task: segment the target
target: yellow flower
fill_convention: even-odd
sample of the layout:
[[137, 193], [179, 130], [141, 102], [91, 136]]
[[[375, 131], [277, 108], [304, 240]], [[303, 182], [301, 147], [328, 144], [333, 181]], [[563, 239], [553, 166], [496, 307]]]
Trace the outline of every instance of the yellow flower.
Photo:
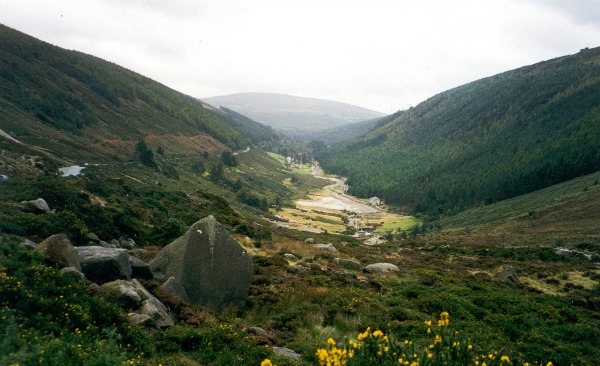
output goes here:
[[327, 341], [328, 344], [332, 346], [334, 346], [336, 343], [334, 339], [330, 337]]
[[445, 311], [441, 313], [440, 316], [441, 319], [445, 319], [449, 318], [449, 313]]
[[426, 321], [423, 323], [429, 327], [431, 327], [432, 323], [432, 321], [430, 320]]
[[262, 361], [260, 365], [261, 366], [272, 366], [272, 362], [268, 359], [266, 359]]
[[550, 361], [549, 361], [546, 366], [553, 366], [553, 363]]
[[435, 338], [434, 343], [438, 344], [442, 342], [442, 339], [440, 335], [436, 335]]
[[503, 362], [507, 362], [510, 363], [510, 360], [508, 356], [504, 355], [501, 357], [501, 361]]

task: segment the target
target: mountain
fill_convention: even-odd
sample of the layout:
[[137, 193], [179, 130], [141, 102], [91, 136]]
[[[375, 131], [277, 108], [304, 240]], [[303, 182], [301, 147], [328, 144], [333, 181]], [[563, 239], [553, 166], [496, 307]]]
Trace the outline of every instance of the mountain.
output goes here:
[[219, 152], [230, 149], [240, 149], [262, 140], [273, 140], [278, 138], [271, 128], [252, 121], [228, 110], [217, 109], [158, 83], [148, 78], [98, 58], [75, 51], [68, 51], [41, 41], [4, 26], [0, 24], [0, 129], [14, 139], [31, 146], [35, 146], [68, 158], [112, 158], [127, 159], [133, 152], [134, 146], [140, 138], [147, 139], [153, 148], [174, 149], [173, 153]]
[[335, 145], [320, 158], [327, 171], [349, 176], [350, 192], [362, 196], [378, 195], [388, 202], [406, 206], [418, 212], [427, 212], [434, 215], [447, 213], [468, 207], [497, 201], [540, 189], [579, 176], [600, 170], [600, 52], [600, 48], [582, 50], [576, 54], [538, 63], [473, 82], [439, 94], [406, 111], [401, 111], [380, 121], [375, 129], [361, 137]]
[[294, 135], [299, 139], [309, 141], [313, 140], [322, 141], [327, 144], [331, 144], [354, 138], [365, 134], [375, 127], [383, 118], [376, 118], [369, 120], [356, 122], [323, 130], [308, 132], [299, 132]]
[[212, 105], [226, 107], [272, 127], [276, 130], [292, 136], [309, 132], [318, 132], [327, 129], [384, 116], [383, 113], [348, 104], [327, 100], [300, 97], [282, 94], [264, 93], [240, 93], [230, 95], [202, 98], [203, 101]]

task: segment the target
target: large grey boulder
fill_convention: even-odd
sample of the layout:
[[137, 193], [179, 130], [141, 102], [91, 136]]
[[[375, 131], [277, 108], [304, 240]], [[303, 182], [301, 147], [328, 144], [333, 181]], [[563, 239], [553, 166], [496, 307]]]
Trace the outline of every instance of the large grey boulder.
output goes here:
[[78, 270], [81, 270], [80, 260], [77, 251], [65, 234], [57, 234], [51, 236], [43, 241], [35, 247], [35, 251], [42, 253], [46, 259], [48, 261], [60, 268], [69, 267], [74, 267]]
[[152, 279], [153, 277], [148, 264], [141, 260], [137, 258], [130, 255], [130, 263], [132, 270], [132, 277], [142, 279]]
[[25, 201], [21, 202], [23, 205], [22, 211], [24, 212], [35, 213], [47, 213], [51, 211], [47, 202], [42, 198], [37, 198], [39, 199], [29, 201]]
[[390, 263], [374, 263], [376, 264], [371, 264], [366, 266], [364, 269], [365, 272], [373, 274], [384, 274], [390, 272], [398, 272], [399, 268], [395, 265]]
[[82, 271], [90, 281], [96, 282], [100, 284], [120, 279], [131, 279], [132, 274], [132, 270], [128, 251], [126, 249], [110, 248], [106, 248], [99, 246], [88, 246], [86, 247], [77, 247]]
[[222, 225], [212, 216], [208, 216], [194, 224], [185, 234], [168, 245], [148, 264], [156, 280], [164, 281], [172, 277], [182, 286], [191, 302], [195, 304], [214, 306], [218, 311], [230, 304], [238, 306], [243, 306], [249, 290], [253, 268], [252, 260], [248, 253], [233, 239]]
[[173, 277], [170, 277], [161, 287], [168, 292], [175, 295], [179, 297], [183, 300], [187, 302], [191, 302], [185, 290], [181, 284]]

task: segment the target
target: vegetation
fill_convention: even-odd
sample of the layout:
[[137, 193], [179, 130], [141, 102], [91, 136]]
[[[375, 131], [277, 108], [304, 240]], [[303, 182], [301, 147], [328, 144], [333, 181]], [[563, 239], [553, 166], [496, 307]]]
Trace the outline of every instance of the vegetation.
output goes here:
[[[276, 134], [269, 128], [230, 111], [206, 107], [202, 102], [172, 90], [154, 81], [98, 58], [73, 51], [67, 51], [40, 41], [4, 26], [0, 24], [0, 104], [3, 131], [11, 133], [24, 142], [43, 147], [62, 157], [78, 159], [108, 160], [114, 157], [125, 158], [127, 154], [123, 154], [124, 145], [132, 148], [141, 137], [171, 135], [192, 137], [201, 135], [205, 138], [195, 140], [195, 149], [219, 153], [227, 148], [240, 149], [262, 141], [277, 140]], [[167, 151], [171, 146], [163, 146]], [[194, 149], [188, 147], [188, 153]]]
[[433, 217], [455, 213], [466, 208], [498, 201], [537, 190], [580, 176], [600, 170], [600, 157], [598, 153], [600, 106], [597, 96], [600, 91], [600, 49], [590, 49], [579, 53], [515, 70], [477, 81], [439, 94], [411, 109], [399, 112], [379, 122], [374, 130], [361, 137], [333, 146], [328, 152], [320, 155], [322, 166], [328, 171], [349, 177], [350, 193], [364, 197], [376, 195], [389, 203], [401, 205]]
[[[586, 93], [596, 85], [595, 50], [511, 72], [443, 94], [418, 107], [381, 120], [374, 132], [327, 152], [322, 142], [294, 142], [233, 131], [226, 127], [227, 110], [217, 111], [132, 73], [88, 56], [63, 51], [0, 27], [2, 69], [2, 130], [24, 143], [0, 136], [0, 313], [0, 365], [162, 365], [312, 365], [338, 362], [345, 365], [398, 364], [553, 365], [595, 365], [600, 357], [600, 216], [600, 172], [555, 185], [552, 177], [570, 177], [559, 157], [592, 163], [586, 154], [596, 137], [594, 100]], [[162, 331], [129, 325], [124, 312], [94, 295], [93, 288], [71, 282], [32, 251], [24, 239], [38, 242], [53, 234], [65, 233], [75, 245], [87, 245], [91, 231], [102, 239], [133, 238], [138, 245], [134, 253], [147, 260], [197, 220], [212, 214], [229, 230], [253, 258], [254, 272], [245, 306], [216, 313], [208, 308], [191, 305], [162, 291], [159, 283], [148, 279], [142, 284], [171, 309], [177, 325]], [[393, 194], [415, 198], [406, 202], [427, 213], [443, 213], [505, 197], [497, 191], [502, 179], [487, 167], [494, 162], [508, 164], [505, 177], [525, 179], [529, 167], [551, 187], [433, 221], [420, 219], [378, 226], [387, 235], [385, 244], [365, 245], [356, 238], [339, 234], [306, 232], [274, 227], [268, 222], [295, 200], [328, 183], [309, 175], [306, 162], [324, 152], [328, 163], [342, 170], [353, 164], [362, 169], [368, 152], [382, 152], [381, 160], [390, 165], [398, 155], [415, 168], [385, 174], [372, 170], [373, 179], [389, 190], [401, 183], [412, 184]], [[397, 265], [398, 271], [380, 275], [343, 267], [341, 259], [364, 265], [383, 262]], [[476, 97], [502, 95], [487, 124], [476, 118], [488, 112]], [[22, 202], [42, 197], [49, 203], [51, 213], [31, 213]], [[58, 176], [57, 167], [72, 163], [69, 158], [86, 167], [81, 176]], [[474, 193], [457, 202], [454, 195], [434, 190], [446, 184], [449, 193], [459, 181]], [[518, 83], [528, 98], [507, 99], [512, 90], [502, 80]], [[274, 346], [291, 348], [303, 357], [295, 361], [272, 351]], [[258, 131], [262, 128], [235, 115], [236, 129]], [[336, 216], [318, 215], [309, 218], [333, 225]], [[332, 243], [336, 253], [314, 247], [311, 243]], [[518, 108], [535, 110], [537, 115], [516, 114]], [[549, 156], [548, 170], [535, 170]], [[453, 97], [459, 95], [473, 102], [460, 104]], [[452, 172], [446, 156], [454, 159], [457, 171]], [[340, 150], [353, 160], [341, 164]], [[445, 124], [448, 110], [458, 114]], [[537, 178], [533, 179], [527, 189], [535, 189]], [[502, 139], [516, 143], [507, 149]], [[84, 164], [88, 158], [103, 164]], [[492, 145], [494, 153], [480, 153]], [[581, 110], [570, 103], [577, 99]]]

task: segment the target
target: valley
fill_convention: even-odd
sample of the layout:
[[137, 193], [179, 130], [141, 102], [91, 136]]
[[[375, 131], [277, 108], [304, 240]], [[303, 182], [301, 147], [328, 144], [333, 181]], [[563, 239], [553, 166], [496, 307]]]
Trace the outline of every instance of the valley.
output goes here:
[[[230, 109], [213, 106], [99, 58], [56, 47], [0, 25], [0, 365], [178, 365], [195, 366], [218, 365], [383, 365], [596, 366], [600, 357], [600, 129], [600, 49], [589, 50], [493, 76], [439, 94], [414, 107], [386, 116], [336, 103], [252, 93], [243, 97], [262, 102], [246, 108], [268, 114], [280, 126], [268, 127]], [[111, 252], [119, 262], [101, 270], [86, 262], [93, 250]], [[204, 280], [219, 302], [203, 301], [195, 285]], [[309, 122], [295, 127], [289, 124], [300, 111]], [[106, 288], [129, 288], [121, 298]], [[184, 266], [162, 267], [175, 256]], [[186, 247], [164, 250], [175, 242], [186, 242]], [[298, 108], [287, 113], [290, 98]]]
[[296, 200], [293, 207], [286, 207], [274, 213], [279, 221], [273, 221], [276, 225], [292, 229], [313, 232], [326, 232], [338, 234], [348, 234], [358, 238], [362, 241], [371, 245], [381, 243], [383, 235], [387, 233], [407, 231], [420, 223], [412, 216], [396, 214], [387, 211], [388, 207], [384, 205], [370, 205], [367, 200], [358, 198], [347, 194], [346, 179], [335, 176], [325, 174], [317, 162], [313, 161], [310, 166], [310, 174], [315, 178], [328, 180], [333, 183], [320, 188], [310, 191], [307, 198]]

